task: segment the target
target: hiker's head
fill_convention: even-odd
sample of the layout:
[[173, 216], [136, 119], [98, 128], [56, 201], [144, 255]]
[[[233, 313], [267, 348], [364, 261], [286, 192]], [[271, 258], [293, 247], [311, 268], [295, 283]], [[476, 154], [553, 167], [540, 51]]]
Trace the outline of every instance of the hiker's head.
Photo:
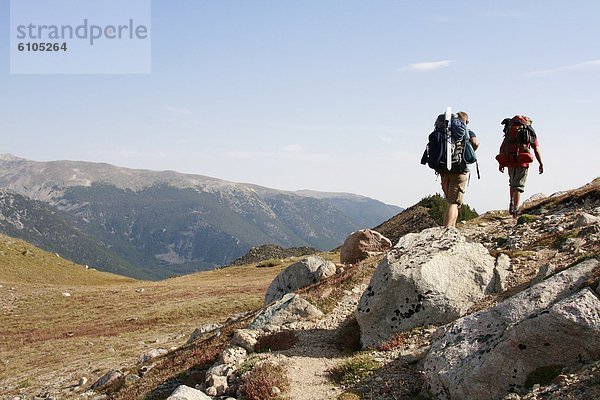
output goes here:
[[469, 123], [469, 118], [467, 113], [463, 111], [461, 111], [457, 113], [458, 118], [459, 118], [464, 122], [467, 124]]

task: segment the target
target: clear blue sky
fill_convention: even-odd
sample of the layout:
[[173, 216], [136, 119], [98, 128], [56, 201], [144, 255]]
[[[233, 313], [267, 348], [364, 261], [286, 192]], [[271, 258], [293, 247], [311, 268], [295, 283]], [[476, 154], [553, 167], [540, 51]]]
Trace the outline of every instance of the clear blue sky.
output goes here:
[[498, 172], [494, 158], [501, 140], [501, 119], [517, 114], [530, 115], [538, 132], [547, 171], [541, 176], [531, 173], [524, 198], [541, 191], [547, 194], [585, 184], [600, 174], [600, 126], [598, 120], [600, 101], [600, 1], [438, 1], [274, 0], [270, 1], [152, 0], [152, 73], [145, 75], [9, 75], [9, 0], [0, 0], [0, 152], [36, 160], [70, 159], [105, 162], [128, 167], [196, 173], [239, 182], [248, 182], [281, 189], [306, 189], [353, 192], [405, 207], [440, 189], [433, 172], [418, 163], [436, 115], [450, 106], [470, 113], [470, 127], [479, 135], [481, 180], [472, 177], [465, 200], [479, 211], [507, 207], [507, 177]]

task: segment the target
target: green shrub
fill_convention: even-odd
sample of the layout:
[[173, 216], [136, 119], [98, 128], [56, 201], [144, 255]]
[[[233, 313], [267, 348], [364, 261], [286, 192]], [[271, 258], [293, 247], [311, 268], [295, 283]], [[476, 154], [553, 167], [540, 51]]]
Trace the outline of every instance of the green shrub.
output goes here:
[[[423, 206], [429, 210], [428, 212], [431, 218], [439, 225], [443, 225], [444, 215], [447, 209], [447, 202], [445, 198], [437, 193], [435, 194], [421, 199], [417, 205]], [[469, 220], [478, 217], [479, 214], [467, 204], [464, 204], [460, 207], [457, 222]]]
[[262, 261], [259, 263], [257, 265], [258, 268], [268, 268], [278, 266], [282, 264], [282, 261], [277, 259], [270, 259]]
[[527, 224], [537, 220], [541, 217], [537, 216], [528, 214], [521, 214], [517, 220], [517, 225]]
[[331, 379], [335, 382], [342, 385], [352, 385], [357, 383], [368, 376], [374, 371], [378, 370], [382, 365], [377, 361], [368, 353], [361, 353], [349, 359], [338, 366], [333, 368], [329, 372]]

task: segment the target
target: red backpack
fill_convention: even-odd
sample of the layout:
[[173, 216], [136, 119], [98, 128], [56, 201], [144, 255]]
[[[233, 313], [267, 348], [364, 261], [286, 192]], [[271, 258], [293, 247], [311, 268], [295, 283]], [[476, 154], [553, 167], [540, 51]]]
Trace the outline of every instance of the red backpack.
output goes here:
[[536, 133], [532, 126], [532, 120], [528, 117], [522, 115], [518, 115], [511, 118], [507, 118], [502, 121], [504, 136], [503, 142], [500, 147], [499, 154], [495, 157], [501, 167], [513, 167], [525, 163], [530, 164], [534, 159], [530, 151], [531, 145], [535, 143], [536, 139]]

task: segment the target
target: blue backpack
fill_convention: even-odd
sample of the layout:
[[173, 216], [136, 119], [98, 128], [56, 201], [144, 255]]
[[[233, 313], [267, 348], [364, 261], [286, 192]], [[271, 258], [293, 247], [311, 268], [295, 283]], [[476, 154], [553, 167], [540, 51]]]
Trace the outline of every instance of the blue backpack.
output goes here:
[[[448, 171], [446, 164], [447, 131], [444, 114], [439, 114], [434, 125], [434, 131], [428, 136], [428, 143], [421, 159], [421, 164], [426, 165], [438, 172]], [[453, 116], [451, 121], [450, 132], [452, 144], [452, 163], [451, 170], [456, 170], [463, 161], [468, 164], [476, 162], [475, 154], [469, 140], [469, 132], [464, 122], [460, 119]]]

